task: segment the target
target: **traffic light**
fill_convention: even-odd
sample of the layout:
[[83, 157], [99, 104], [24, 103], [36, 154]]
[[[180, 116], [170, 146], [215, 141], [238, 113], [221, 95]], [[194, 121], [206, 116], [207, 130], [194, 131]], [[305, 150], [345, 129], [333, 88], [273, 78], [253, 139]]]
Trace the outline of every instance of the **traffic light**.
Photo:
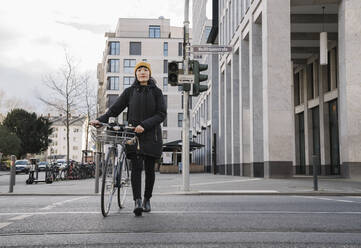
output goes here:
[[170, 84], [172, 86], [177, 86], [178, 84], [178, 77], [179, 71], [178, 66], [178, 62], [174, 61], [173, 61], [168, 64], [168, 84]]
[[201, 85], [200, 82], [205, 81], [209, 78], [207, 77], [209, 76], [205, 75], [199, 73], [208, 69], [208, 65], [206, 64], [201, 64], [197, 61], [195, 60], [191, 60], [190, 62], [191, 70], [194, 75], [194, 82], [193, 87], [192, 96], [198, 96], [200, 93], [208, 90], [208, 86], [206, 85]]

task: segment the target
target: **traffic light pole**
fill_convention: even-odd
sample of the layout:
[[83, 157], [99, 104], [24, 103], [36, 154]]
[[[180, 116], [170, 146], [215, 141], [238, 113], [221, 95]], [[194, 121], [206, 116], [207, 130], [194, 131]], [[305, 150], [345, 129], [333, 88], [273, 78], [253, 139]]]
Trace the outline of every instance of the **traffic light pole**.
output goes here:
[[[189, 191], [190, 189], [189, 168], [190, 170], [189, 163], [189, 131], [190, 127], [189, 114], [189, 91], [183, 91], [184, 96], [183, 98], [184, 104], [183, 102], [184, 110], [183, 118], [182, 137], [182, 164], [183, 186], [183, 191]], [[190, 55], [189, 32], [189, 0], [185, 0], [185, 9], [184, 16], [185, 14], [184, 25], [184, 32], [185, 50], [184, 63], [183, 61], [184, 69], [184, 73], [189, 75], [189, 63]]]

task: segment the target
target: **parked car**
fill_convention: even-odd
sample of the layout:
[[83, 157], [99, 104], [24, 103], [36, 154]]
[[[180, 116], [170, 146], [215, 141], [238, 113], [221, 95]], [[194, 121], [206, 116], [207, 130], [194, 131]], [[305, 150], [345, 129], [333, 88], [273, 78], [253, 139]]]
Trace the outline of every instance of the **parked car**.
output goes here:
[[16, 173], [20, 173], [23, 172], [27, 174], [29, 173], [31, 166], [30, 161], [28, 160], [17, 160], [15, 161]]
[[38, 170], [40, 171], [44, 171], [47, 169], [45, 168], [49, 166], [49, 163], [45, 161], [41, 161], [43, 162], [39, 162], [38, 165]]

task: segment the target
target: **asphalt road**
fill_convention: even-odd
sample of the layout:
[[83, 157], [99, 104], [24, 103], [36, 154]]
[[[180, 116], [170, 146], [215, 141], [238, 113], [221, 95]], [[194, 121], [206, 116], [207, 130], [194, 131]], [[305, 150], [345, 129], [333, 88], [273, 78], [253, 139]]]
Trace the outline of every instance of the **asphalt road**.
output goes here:
[[152, 198], [152, 213], [143, 213], [143, 217], [134, 217], [132, 211], [133, 203], [130, 197], [124, 210], [118, 210], [115, 204], [109, 217], [103, 218], [100, 212], [100, 197], [96, 196], [63, 197], [55, 196], [0, 196], [0, 247], [14, 246], [19, 247], [177, 247], [361, 247], [361, 197], [283, 196], [213, 196], [157, 195]]

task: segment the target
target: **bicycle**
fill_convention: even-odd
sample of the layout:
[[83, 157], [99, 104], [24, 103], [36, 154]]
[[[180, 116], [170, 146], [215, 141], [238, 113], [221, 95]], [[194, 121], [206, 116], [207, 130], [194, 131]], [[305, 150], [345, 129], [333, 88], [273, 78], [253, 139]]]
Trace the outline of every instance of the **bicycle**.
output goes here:
[[127, 192], [130, 186], [130, 178], [128, 161], [124, 149], [126, 142], [133, 142], [137, 138], [133, 127], [117, 124], [100, 123], [105, 129], [95, 134], [92, 132], [93, 137], [104, 146], [105, 144], [109, 145], [106, 159], [102, 169], [101, 203], [101, 210], [104, 217], [108, 216], [115, 191], [117, 191], [117, 200], [119, 209], [125, 208], [124, 207]]

